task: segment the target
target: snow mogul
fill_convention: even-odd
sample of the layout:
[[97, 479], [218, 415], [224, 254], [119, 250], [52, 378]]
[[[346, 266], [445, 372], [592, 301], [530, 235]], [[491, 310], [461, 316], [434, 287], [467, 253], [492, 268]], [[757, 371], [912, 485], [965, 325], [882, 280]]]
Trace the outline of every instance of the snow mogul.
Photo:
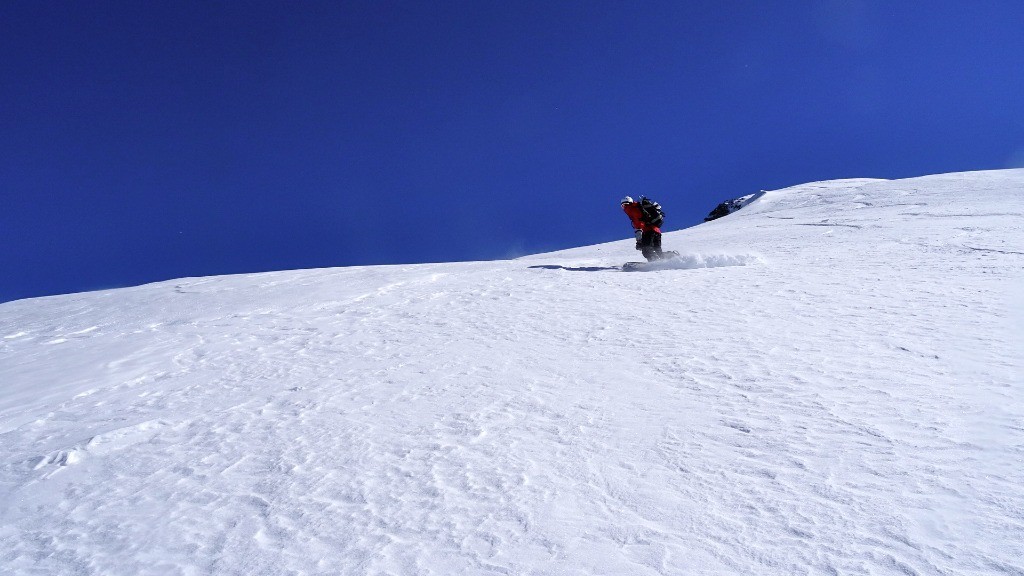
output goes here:
[[633, 226], [636, 238], [636, 249], [641, 251], [648, 262], [659, 260], [667, 256], [662, 250], [662, 235], [660, 227], [664, 220], [664, 213], [659, 203], [642, 196], [636, 202], [631, 196], [625, 196], [620, 203], [624, 211], [630, 219]]

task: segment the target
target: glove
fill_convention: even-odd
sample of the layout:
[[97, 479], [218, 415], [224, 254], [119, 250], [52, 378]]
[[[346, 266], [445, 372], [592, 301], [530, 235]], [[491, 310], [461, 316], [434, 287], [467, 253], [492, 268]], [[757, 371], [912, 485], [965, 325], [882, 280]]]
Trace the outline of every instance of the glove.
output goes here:
[[635, 230], [636, 246], [636, 250], [641, 250], [642, 246], [641, 245], [643, 231], [638, 229], [639, 230]]

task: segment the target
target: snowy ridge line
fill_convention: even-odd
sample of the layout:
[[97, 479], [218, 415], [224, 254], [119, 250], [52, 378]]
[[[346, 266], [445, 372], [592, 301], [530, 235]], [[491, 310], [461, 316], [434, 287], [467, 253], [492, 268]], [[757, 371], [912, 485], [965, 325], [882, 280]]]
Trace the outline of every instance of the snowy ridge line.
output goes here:
[[0, 560], [4, 575], [489, 574], [571, 575], [1024, 574], [1024, 406], [1020, 282], [1024, 232], [1024, 208], [1024, 169], [898, 180], [823, 182], [767, 193], [734, 216], [664, 235], [664, 249], [680, 251], [689, 272], [614, 273], [638, 256], [632, 239], [503, 261], [308, 270], [179, 280], [130, 288], [0, 304]]

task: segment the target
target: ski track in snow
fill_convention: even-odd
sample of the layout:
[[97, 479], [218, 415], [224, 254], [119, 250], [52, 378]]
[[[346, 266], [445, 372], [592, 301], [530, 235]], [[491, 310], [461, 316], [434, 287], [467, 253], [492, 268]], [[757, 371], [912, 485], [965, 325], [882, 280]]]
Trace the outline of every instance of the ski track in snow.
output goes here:
[[682, 267], [628, 275], [616, 267], [637, 257], [630, 240], [506, 261], [313, 270], [179, 280], [132, 288], [0, 304], [0, 567], [13, 574], [1024, 574], [1024, 402], [1022, 398], [1024, 170], [943, 175], [898, 181], [852, 180], [814, 183], [767, 193], [738, 213], [664, 237], [666, 247], [684, 253]]

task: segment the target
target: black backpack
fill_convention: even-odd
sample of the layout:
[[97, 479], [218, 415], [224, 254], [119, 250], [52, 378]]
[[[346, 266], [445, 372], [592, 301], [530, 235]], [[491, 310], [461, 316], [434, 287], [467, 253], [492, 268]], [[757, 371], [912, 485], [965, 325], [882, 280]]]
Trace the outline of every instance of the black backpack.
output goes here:
[[660, 204], [645, 197], [641, 197], [640, 201], [640, 205], [643, 215], [643, 221], [655, 227], [660, 227], [664, 220], [664, 212]]

